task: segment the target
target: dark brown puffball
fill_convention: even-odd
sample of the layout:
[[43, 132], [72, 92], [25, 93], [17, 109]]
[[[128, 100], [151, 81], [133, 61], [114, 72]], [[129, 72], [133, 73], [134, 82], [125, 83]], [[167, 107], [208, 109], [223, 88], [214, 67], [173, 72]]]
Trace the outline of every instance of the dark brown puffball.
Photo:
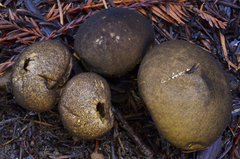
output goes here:
[[81, 24], [75, 37], [74, 47], [81, 60], [83, 64], [89, 71], [108, 76], [119, 76], [134, 68], [142, 59], [144, 55], [149, 49], [153, 47], [154, 41], [154, 31], [151, 25], [147, 19], [143, 16], [135, 11], [123, 8], [115, 8], [101, 11], [95, 14], [88, 19], [82, 24]]
[[81, 139], [95, 139], [101, 137], [111, 129], [113, 125], [113, 116], [111, 108], [111, 98], [110, 89], [108, 84], [106, 80], [102, 77], [94, 73], [82, 73], [75, 76], [68, 82], [63, 90], [61, 98], [59, 104], [59, 111], [63, 124], [70, 133], [74, 136]]
[[[230, 90], [223, 71], [214, 58], [205, 51], [196, 45], [183, 41], [169, 41], [161, 44], [155, 47], [147, 53], [142, 62], [138, 74], [138, 85], [140, 94], [146, 105], [159, 132], [171, 143], [180, 149], [192, 151], [205, 149], [215, 142], [222, 134], [230, 120], [232, 102]], [[195, 71], [191, 70], [188, 69], [194, 68]]]
[[11, 79], [12, 92], [17, 103], [29, 111], [40, 112], [46, 111], [52, 109], [56, 105], [59, 100], [61, 87], [65, 84], [70, 74], [72, 67], [72, 59], [70, 54], [67, 48], [62, 44], [58, 42], [51, 40], [46, 40], [31, 45], [24, 50], [16, 61], [12, 70], [12, 81]]

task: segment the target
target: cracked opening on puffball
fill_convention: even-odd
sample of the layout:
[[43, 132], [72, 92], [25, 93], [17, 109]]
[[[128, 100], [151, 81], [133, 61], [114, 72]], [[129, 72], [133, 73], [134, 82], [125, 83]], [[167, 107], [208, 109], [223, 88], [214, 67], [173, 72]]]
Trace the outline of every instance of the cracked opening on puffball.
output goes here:
[[101, 103], [99, 102], [96, 107], [97, 109], [97, 113], [98, 111], [102, 119], [103, 118], [105, 117], [104, 104], [105, 103]]
[[23, 69], [26, 71], [29, 71], [27, 69], [27, 65], [28, 67], [30, 60], [31, 62], [30, 58], [29, 58], [25, 60], [24, 63]]

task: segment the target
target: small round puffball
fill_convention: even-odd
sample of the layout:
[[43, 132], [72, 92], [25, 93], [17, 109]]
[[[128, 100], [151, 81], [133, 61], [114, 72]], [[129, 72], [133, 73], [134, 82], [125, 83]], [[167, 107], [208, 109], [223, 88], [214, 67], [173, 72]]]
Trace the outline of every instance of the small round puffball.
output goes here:
[[109, 86], [106, 80], [102, 77], [94, 73], [80, 73], [72, 78], [66, 85], [66, 86], [63, 90], [61, 98], [59, 104], [59, 111], [63, 124], [70, 133], [74, 136], [81, 139], [94, 139], [98, 138], [102, 136], [110, 130], [113, 126], [113, 114], [111, 108], [111, 95]]
[[123, 8], [115, 8], [101, 11], [93, 15], [82, 24], [79, 28], [76, 34], [74, 43], [74, 47], [82, 62], [86, 69], [93, 72], [110, 77], [113, 76], [119, 76], [124, 74], [134, 68], [142, 59], [145, 54], [149, 49], [153, 47], [154, 41], [154, 31], [149, 21], [143, 16], [135, 11]]
[[70, 54], [67, 48], [62, 44], [53, 40], [48, 40], [44, 41], [41, 41], [31, 45], [24, 50], [20, 55], [16, 61], [12, 70], [12, 76], [11, 82], [12, 92], [17, 103], [27, 110], [36, 112], [40, 112], [47, 111], [53, 108], [58, 102], [60, 98], [60, 93], [62, 88], [66, 82], [70, 74], [72, 67], [72, 59]]

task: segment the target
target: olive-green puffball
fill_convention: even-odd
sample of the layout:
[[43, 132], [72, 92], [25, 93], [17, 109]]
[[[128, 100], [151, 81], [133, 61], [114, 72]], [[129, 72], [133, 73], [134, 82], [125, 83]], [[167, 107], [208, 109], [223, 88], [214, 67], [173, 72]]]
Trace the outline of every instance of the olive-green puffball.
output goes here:
[[41, 41], [31, 45], [24, 50], [20, 55], [16, 61], [12, 70], [11, 84], [12, 88], [12, 92], [17, 103], [26, 109], [30, 111], [39, 112], [47, 111], [53, 108], [58, 102], [60, 98], [61, 89], [65, 84], [71, 72], [72, 66], [72, 59], [70, 54], [67, 48], [62, 44], [56, 41], [52, 40], [48, 40], [44, 41]]
[[63, 124], [70, 133], [77, 138], [84, 139], [94, 139], [102, 137], [106, 133], [113, 127], [113, 115], [111, 107], [111, 95], [109, 86], [106, 80], [102, 77], [94, 73], [80, 73], [72, 78], [66, 85], [66, 86], [63, 90], [61, 98], [59, 104], [59, 111]]
[[192, 151], [205, 149], [215, 142], [222, 134], [230, 120], [232, 102], [230, 90], [223, 71], [215, 59], [207, 52], [202, 49], [198, 46], [184, 41], [170, 41], [158, 45], [148, 52], [141, 63], [138, 75], [138, 85], [140, 94], [144, 101], [160, 134], [171, 143], [180, 149]]

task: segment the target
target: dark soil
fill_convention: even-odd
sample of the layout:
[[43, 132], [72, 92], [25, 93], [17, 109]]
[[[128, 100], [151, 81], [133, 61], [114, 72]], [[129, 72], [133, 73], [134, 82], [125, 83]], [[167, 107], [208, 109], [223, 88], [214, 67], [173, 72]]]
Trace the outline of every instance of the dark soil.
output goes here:
[[[43, 159], [52, 158], [56, 159], [69, 158], [91, 158], [95, 159], [103, 157], [106, 158], [120, 158], [133, 159], [137, 158], [182, 159], [212, 159], [217, 157], [222, 158], [240, 158], [239, 126], [240, 122], [239, 114], [240, 102], [240, 90], [239, 84], [240, 74], [238, 70], [233, 69], [225, 59], [219, 37], [219, 30], [215, 26], [211, 26], [203, 19], [194, 14], [185, 25], [176, 26], [159, 18], [159, 26], [156, 27], [156, 23], [152, 23], [156, 34], [156, 44], [169, 40], [170, 35], [173, 39], [186, 40], [190, 40], [206, 49], [206, 45], [208, 45], [211, 53], [223, 68], [229, 81], [232, 90], [233, 108], [232, 119], [221, 138], [212, 145], [209, 149], [199, 152], [185, 153], [173, 146], [163, 138], [158, 132], [144, 104], [138, 94], [136, 79], [137, 68], [127, 75], [117, 80], [107, 79], [111, 83], [112, 101], [114, 108], [115, 121], [114, 126], [111, 131], [101, 138], [97, 140], [85, 141], [74, 139], [67, 131], [62, 124], [59, 115], [58, 110], [56, 105], [51, 111], [41, 113], [29, 112], [16, 103], [12, 95], [4, 90], [0, 90], [0, 159]], [[239, 24], [240, 15], [239, 10], [236, 6], [240, 5], [240, 1], [228, 1], [218, 0], [219, 2], [214, 5], [217, 9], [215, 17], [221, 20], [224, 18], [228, 20], [228, 25], [226, 29], [220, 29], [226, 39], [226, 44], [229, 58], [233, 64], [238, 65], [239, 61]], [[9, 42], [9, 45], [1, 45], [0, 62], [4, 62], [12, 56], [18, 53], [27, 46], [20, 43], [16, 45]], [[11, 8], [14, 12], [16, 8], [25, 8], [25, 1], [0, 1], [6, 8], [1, 7], [0, 12], [3, 16], [9, 14], [8, 8]], [[71, 53], [74, 53], [72, 46], [77, 27], [74, 29], [70, 29], [57, 37], [64, 41], [69, 47]], [[49, 9], [49, 2], [53, 5], [57, 1], [43, 1], [41, 2], [36, 0], [37, 8], [43, 15], [47, 13]], [[75, 58], [75, 66], [70, 77], [85, 70]], [[72, 16], [88, 15], [89, 11], [94, 11], [104, 9], [104, 7], [98, 7], [90, 9], [86, 9], [80, 13], [73, 14]], [[200, 9], [202, 1], [189, 1], [189, 3]], [[213, 5], [214, 1], [207, 1], [205, 5], [207, 7]], [[77, 7], [81, 2], [73, 1], [73, 7]], [[118, 4], [119, 7], [129, 7], [126, 3]], [[196, 22], [196, 18], [204, 26], [202, 27]], [[190, 29], [191, 34], [187, 35], [186, 28]], [[212, 36], [210, 37], [205, 33], [204, 29]], [[0, 28], [1, 36], [4, 36], [3, 32]], [[153, 157], [149, 157], [148, 154], [153, 154]], [[143, 9], [148, 11], [148, 6]], [[67, 4], [71, 1], [63, 1]], [[151, 17], [151, 11], [149, 11], [149, 17]], [[122, 115], [124, 118], [118, 118]], [[103, 3], [97, 1], [96, 3]], [[167, 5], [167, 3], [162, 4]]]

